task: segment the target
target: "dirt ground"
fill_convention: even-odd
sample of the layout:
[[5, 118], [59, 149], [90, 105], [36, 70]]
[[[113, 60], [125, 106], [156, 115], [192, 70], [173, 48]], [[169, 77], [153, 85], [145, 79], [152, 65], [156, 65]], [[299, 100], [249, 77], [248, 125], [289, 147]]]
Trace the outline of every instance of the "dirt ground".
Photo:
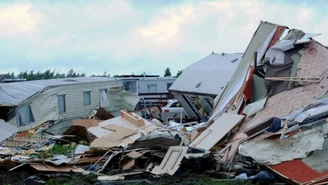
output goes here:
[[177, 176], [171, 176], [153, 177], [152, 175], [146, 174], [136, 176], [127, 178], [123, 181], [99, 182], [96, 175], [86, 175], [75, 173], [40, 173], [32, 170], [28, 171], [24, 171], [14, 172], [0, 171], [0, 185], [36, 185], [40, 184], [51, 185], [86, 185], [90, 184], [103, 185], [115, 185], [124, 184], [139, 185], [156, 184], [163, 185], [168, 184], [173, 185], [177, 184], [190, 185], [209, 185], [213, 184], [224, 185], [246, 185], [252, 183], [229, 180], [221, 180], [207, 175], [189, 174], [185, 174]]

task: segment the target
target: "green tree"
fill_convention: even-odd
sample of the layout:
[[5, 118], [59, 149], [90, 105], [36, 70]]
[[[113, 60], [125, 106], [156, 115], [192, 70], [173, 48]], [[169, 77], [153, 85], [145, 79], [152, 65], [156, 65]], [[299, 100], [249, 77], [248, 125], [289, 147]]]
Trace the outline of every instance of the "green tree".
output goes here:
[[172, 76], [170, 70], [171, 69], [167, 67], [165, 71], [164, 77], [171, 76]]
[[31, 70], [29, 74], [27, 74], [27, 78], [25, 78], [29, 81], [30, 80], [35, 80], [34, 70]]
[[176, 73], [175, 78], [177, 78], [182, 74], [183, 70], [178, 70], [177, 75]]

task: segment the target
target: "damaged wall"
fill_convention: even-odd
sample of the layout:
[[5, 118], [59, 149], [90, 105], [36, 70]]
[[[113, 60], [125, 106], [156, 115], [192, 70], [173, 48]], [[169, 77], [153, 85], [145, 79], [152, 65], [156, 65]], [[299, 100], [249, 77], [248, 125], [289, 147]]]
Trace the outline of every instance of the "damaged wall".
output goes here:
[[214, 114], [216, 114], [221, 111], [228, 101], [236, 94], [239, 89], [235, 89], [237, 90], [233, 92], [229, 91], [235, 86], [236, 80], [238, 80], [239, 76], [243, 75], [246, 67], [250, 62], [253, 57], [255, 51], [257, 51], [272, 32], [276, 29], [277, 25], [267, 22], [261, 22], [259, 26], [254, 34], [252, 39], [247, 48], [236, 70], [231, 79], [229, 84], [225, 90], [219, 101], [218, 105], [216, 108], [220, 110], [214, 110]]
[[[49, 120], [71, 120], [75, 118], [85, 117], [87, 113], [88, 115], [93, 110], [99, 105], [99, 90], [101, 89], [113, 87], [122, 87], [122, 81], [112, 81], [108, 82], [103, 82], [80, 84], [76, 84], [56, 87], [45, 90], [44, 91], [21, 104], [17, 107], [21, 107], [25, 105], [30, 105], [33, 115], [35, 122], [28, 125], [19, 127], [19, 131], [27, 130], [35, 127]], [[58, 114], [58, 95], [62, 95], [65, 94], [66, 113]], [[91, 90], [91, 101], [90, 105], [83, 106], [83, 92]], [[18, 126], [16, 117], [8, 122], [15, 126]], [[68, 128], [62, 128], [63, 131]]]

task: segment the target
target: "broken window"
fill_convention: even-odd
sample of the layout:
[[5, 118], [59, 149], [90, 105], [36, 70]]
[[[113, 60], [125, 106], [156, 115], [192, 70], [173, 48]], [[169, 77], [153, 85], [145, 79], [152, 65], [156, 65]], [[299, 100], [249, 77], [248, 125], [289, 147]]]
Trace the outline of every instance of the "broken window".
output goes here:
[[66, 112], [66, 106], [65, 95], [59, 95], [58, 98], [58, 110], [59, 114], [67, 113]]
[[109, 106], [109, 102], [107, 94], [107, 89], [101, 89], [99, 92], [99, 101], [100, 107], [107, 107]]
[[123, 84], [123, 89], [131, 93], [137, 93], [137, 81], [124, 81]]
[[83, 105], [86, 106], [91, 105], [91, 91], [85, 91], [87, 92], [83, 92]]
[[147, 85], [147, 92], [150, 93], [156, 93], [157, 91], [157, 85], [155, 84], [151, 84], [153, 85]]
[[20, 107], [19, 107], [16, 109], [17, 113], [17, 120], [18, 126], [23, 126], [28, 125], [34, 122], [34, 119], [30, 105], [25, 105]]

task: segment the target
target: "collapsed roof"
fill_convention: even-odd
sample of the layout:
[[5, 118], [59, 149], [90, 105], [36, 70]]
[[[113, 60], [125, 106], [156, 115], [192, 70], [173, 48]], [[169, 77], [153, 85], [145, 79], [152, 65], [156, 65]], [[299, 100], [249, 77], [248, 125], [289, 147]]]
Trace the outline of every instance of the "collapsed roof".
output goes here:
[[[238, 65], [242, 56], [242, 53], [223, 53], [221, 54], [213, 53], [209, 55], [187, 67], [179, 77], [172, 85], [169, 90], [172, 92], [188, 93], [195, 94], [200, 94], [214, 96], [220, 93], [228, 83], [231, 77]], [[214, 82], [210, 79], [215, 79], [215, 82]]]

